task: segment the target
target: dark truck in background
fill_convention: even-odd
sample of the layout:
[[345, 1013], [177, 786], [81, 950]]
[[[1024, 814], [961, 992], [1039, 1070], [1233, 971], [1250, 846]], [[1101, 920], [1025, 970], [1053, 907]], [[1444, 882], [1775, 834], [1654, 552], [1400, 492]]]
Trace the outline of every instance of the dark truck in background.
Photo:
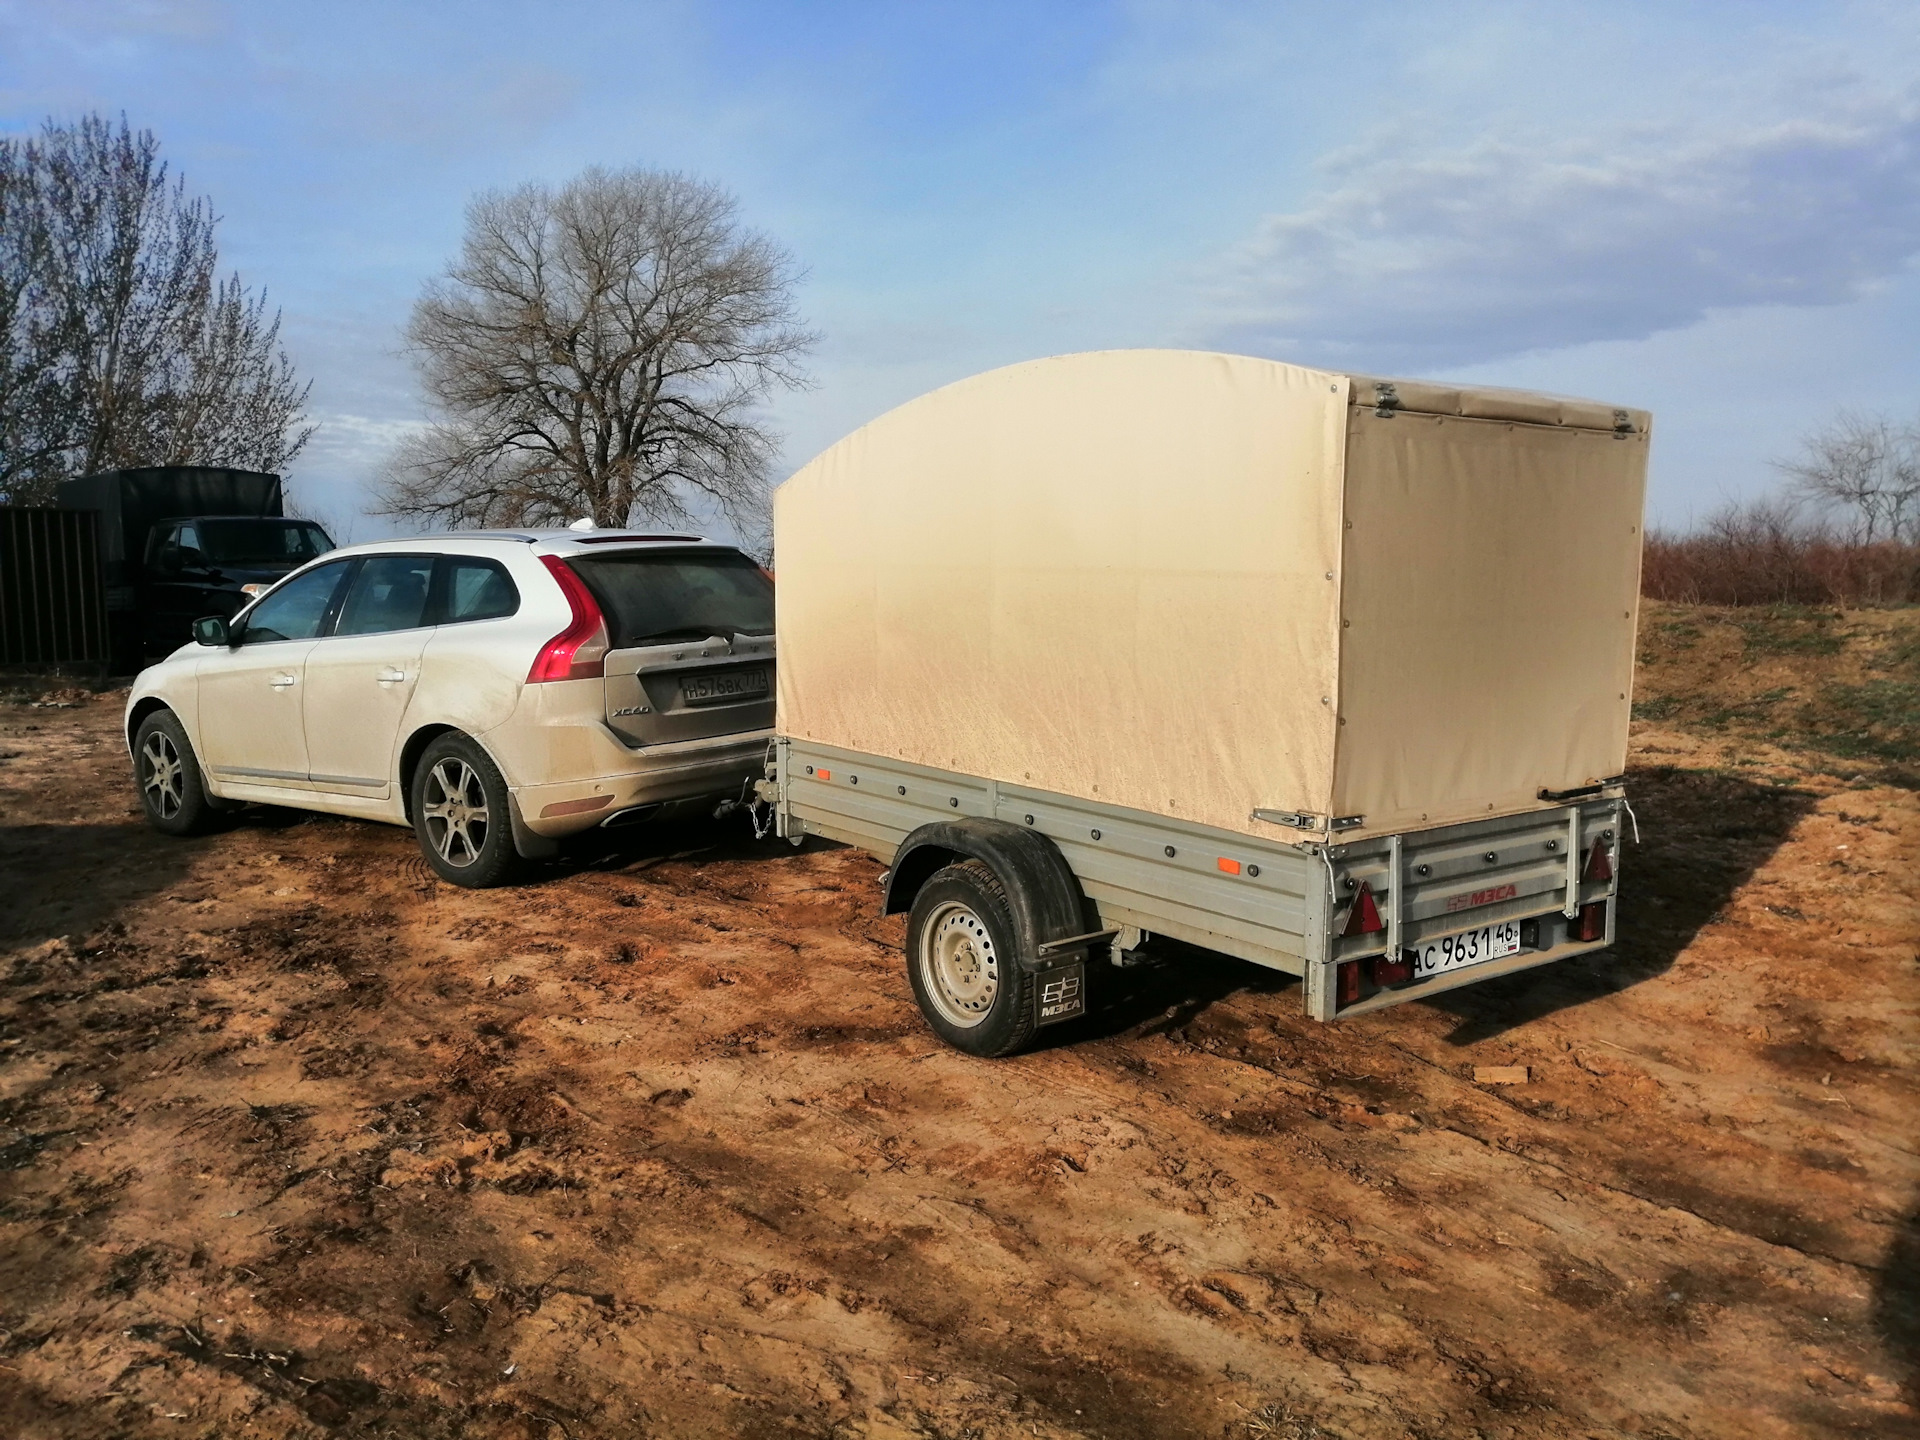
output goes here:
[[228, 619], [256, 593], [335, 546], [325, 530], [314, 522], [285, 516], [281, 478], [274, 474], [216, 467], [153, 467], [102, 472], [62, 483], [56, 491], [59, 508], [97, 512], [100, 560], [113, 670], [126, 673], [187, 643], [194, 619], [215, 614]]

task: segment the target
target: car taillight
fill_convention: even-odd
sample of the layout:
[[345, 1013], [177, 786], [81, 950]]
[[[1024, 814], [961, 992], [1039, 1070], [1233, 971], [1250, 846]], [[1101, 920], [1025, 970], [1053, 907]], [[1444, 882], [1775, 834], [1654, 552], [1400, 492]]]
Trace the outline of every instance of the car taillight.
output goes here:
[[1360, 999], [1361, 985], [1360, 963], [1356, 961], [1346, 961], [1337, 966], [1337, 982], [1336, 1007], [1344, 1007], [1356, 1002]]
[[541, 555], [541, 561], [551, 573], [569, 602], [573, 616], [568, 626], [540, 648], [527, 677], [529, 683], [602, 677], [609, 643], [604, 618], [594, 598], [578, 575], [561, 558]]

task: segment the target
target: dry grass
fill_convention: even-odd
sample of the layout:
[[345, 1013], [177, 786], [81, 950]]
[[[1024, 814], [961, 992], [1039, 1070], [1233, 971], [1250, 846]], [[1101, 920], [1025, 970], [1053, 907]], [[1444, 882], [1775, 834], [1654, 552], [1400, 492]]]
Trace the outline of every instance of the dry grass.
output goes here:
[[1813, 767], [1842, 778], [1920, 787], [1920, 609], [1850, 610], [1794, 605], [1748, 606], [1682, 605], [1649, 601], [1642, 614], [1634, 718], [1740, 740], [1763, 742], [1803, 754]]

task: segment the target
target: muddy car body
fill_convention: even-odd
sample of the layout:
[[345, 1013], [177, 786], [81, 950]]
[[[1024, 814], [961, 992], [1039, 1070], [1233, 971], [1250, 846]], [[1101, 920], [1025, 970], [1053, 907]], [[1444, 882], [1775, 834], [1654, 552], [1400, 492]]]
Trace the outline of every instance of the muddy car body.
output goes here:
[[738, 550], [689, 536], [639, 536], [617, 532], [472, 532], [346, 547], [293, 574], [232, 619], [197, 621], [195, 641], [139, 675], [126, 708], [127, 733], [149, 818], [163, 828], [192, 829], [220, 806], [257, 801], [412, 825], [442, 875], [467, 885], [503, 879], [514, 859], [548, 854], [567, 834], [739, 796], [764, 759], [772, 712], [771, 583], [763, 570]]

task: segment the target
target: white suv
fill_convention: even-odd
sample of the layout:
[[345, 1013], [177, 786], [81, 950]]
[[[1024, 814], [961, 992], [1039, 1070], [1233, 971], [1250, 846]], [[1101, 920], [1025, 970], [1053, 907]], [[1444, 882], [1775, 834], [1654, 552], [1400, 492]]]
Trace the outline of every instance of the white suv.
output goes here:
[[472, 532], [344, 547], [288, 576], [231, 619], [195, 621], [195, 641], [138, 675], [124, 717], [137, 782], [148, 821], [167, 834], [195, 833], [243, 802], [264, 802], [413, 825], [427, 860], [443, 878], [469, 887], [501, 883], [520, 857], [548, 856], [567, 833], [641, 819], [677, 802], [715, 806], [760, 773], [774, 718], [772, 578], [740, 550], [694, 538], [598, 531]]

